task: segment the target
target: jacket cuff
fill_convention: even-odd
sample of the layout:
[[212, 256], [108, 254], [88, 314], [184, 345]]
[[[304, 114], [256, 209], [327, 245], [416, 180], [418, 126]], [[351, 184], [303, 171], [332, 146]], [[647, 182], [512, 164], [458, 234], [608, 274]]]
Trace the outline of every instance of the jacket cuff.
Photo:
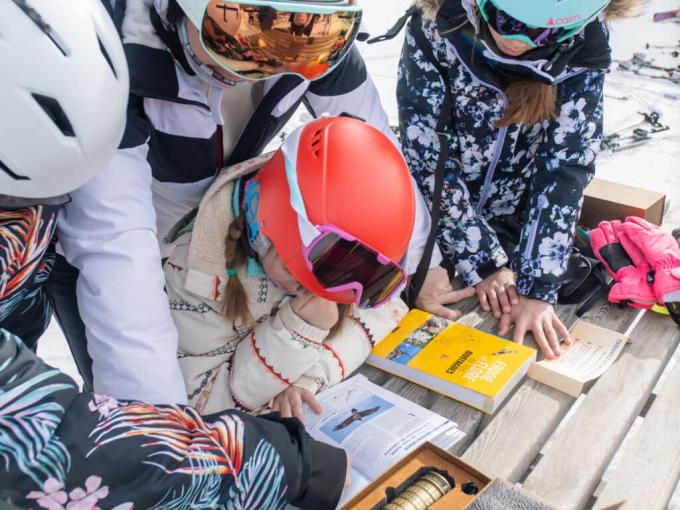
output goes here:
[[507, 265], [508, 258], [504, 250], [499, 246], [491, 255], [488, 259], [481, 261], [474, 260], [473, 258], [460, 260], [456, 263], [455, 267], [457, 271], [461, 276], [463, 282], [466, 287], [471, 287], [476, 285], [486, 278]]
[[559, 290], [561, 286], [560, 284], [550, 284], [544, 283], [534, 277], [519, 274], [517, 278], [517, 293], [528, 298], [542, 300], [547, 302], [554, 306], [557, 304]]
[[326, 508], [336, 508], [343, 490], [348, 466], [347, 456], [344, 450], [313, 439], [306, 431], [304, 425], [296, 418], [282, 418], [279, 413], [270, 413], [255, 419], [249, 416], [247, 418], [251, 425], [261, 430], [260, 435], [266, 438], [278, 452], [285, 470], [288, 490], [287, 494], [289, 503], [302, 510], [316, 510]]
[[301, 509], [317, 510], [321, 508], [336, 508], [344, 489], [348, 464], [347, 455], [343, 449], [332, 446], [323, 442], [312, 439], [309, 445], [309, 449], [311, 453], [311, 470], [306, 489], [302, 492], [298, 498], [290, 503]]
[[286, 329], [297, 334], [314, 343], [321, 344], [328, 335], [329, 334], [329, 330], [320, 329], [306, 322], [293, 311], [290, 300], [287, 300], [281, 307], [278, 312], [282, 323]]
[[313, 394], [315, 394], [320, 390], [320, 386], [316, 379], [303, 375], [298, 378], [298, 380], [293, 383], [293, 385], [309, 391]]

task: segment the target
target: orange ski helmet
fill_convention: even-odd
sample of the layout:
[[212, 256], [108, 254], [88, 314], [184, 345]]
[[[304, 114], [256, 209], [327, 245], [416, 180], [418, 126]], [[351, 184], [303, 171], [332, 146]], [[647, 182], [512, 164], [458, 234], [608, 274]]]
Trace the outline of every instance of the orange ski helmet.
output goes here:
[[[399, 150], [382, 132], [360, 120], [348, 117], [326, 117], [309, 123], [293, 132], [282, 146], [249, 183], [259, 194], [256, 216], [257, 230], [272, 242], [286, 268], [310, 292], [332, 301], [370, 307], [377, 306], [396, 293], [405, 281], [406, 275], [399, 265], [406, 252], [412, 234], [415, 212], [414, 190], [406, 162]], [[346, 244], [330, 254], [322, 249], [329, 239]], [[324, 275], [318, 271], [317, 262], [325, 257]], [[369, 288], [372, 296], [359, 297]], [[355, 279], [359, 286], [351, 284]]]

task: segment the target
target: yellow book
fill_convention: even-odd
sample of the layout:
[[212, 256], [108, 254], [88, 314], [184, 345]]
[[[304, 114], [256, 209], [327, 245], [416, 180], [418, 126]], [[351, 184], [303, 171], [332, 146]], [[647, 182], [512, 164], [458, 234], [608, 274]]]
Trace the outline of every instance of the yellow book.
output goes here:
[[513, 388], [522, 378], [536, 358], [536, 350], [458, 323], [453, 323], [420, 310], [414, 309], [409, 312], [392, 332], [375, 346], [367, 360], [369, 364], [488, 413], [493, 413]]

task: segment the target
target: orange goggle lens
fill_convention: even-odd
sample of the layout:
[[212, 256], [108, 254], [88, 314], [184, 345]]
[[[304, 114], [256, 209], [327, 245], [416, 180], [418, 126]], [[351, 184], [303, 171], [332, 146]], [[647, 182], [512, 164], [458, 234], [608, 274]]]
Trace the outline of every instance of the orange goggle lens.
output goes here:
[[248, 79], [263, 79], [284, 74], [297, 74], [309, 80], [318, 79], [338, 64], [348, 52], [358, 32], [361, 19], [361, 10], [356, 7], [346, 7], [327, 13], [297, 12], [274, 8], [270, 6], [217, 0], [211, 0], [206, 8], [200, 32], [203, 46], [216, 63], [229, 72]]

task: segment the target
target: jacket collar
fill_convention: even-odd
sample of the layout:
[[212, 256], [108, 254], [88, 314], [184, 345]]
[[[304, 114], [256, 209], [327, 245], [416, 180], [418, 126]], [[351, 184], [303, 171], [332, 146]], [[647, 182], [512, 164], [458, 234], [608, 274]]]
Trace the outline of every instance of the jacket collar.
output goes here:
[[573, 38], [570, 43], [532, 50], [520, 57], [509, 57], [502, 54], [498, 49], [489, 33], [486, 24], [478, 22], [473, 0], [446, 0], [439, 9], [435, 19], [437, 31], [453, 48], [458, 56], [475, 75], [485, 82], [489, 82], [504, 88], [514, 81], [525, 80], [538, 81], [548, 84], [554, 84], [564, 77], [572, 68], [604, 70], [608, 69], [611, 63], [611, 52], [608, 42], [608, 34], [604, 21], [596, 20], [589, 24], [580, 36]]

